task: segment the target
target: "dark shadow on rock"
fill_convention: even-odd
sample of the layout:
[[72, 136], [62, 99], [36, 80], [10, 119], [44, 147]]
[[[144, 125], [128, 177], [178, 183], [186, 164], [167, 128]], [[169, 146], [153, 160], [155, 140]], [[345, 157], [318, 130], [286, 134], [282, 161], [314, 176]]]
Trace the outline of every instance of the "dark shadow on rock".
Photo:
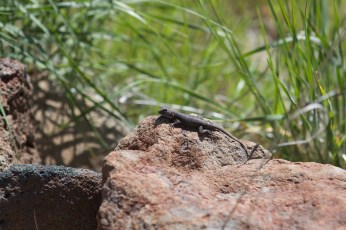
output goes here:
[[101, 179], [101, 174], [87, 169], [77, 169], [61, 166], [45, 166], [28, 164], [26, 165], [14, 165], [4, 172], [0, 173], [0, 230], [11, 229], [92, 229], [96, 229], [96, 216], [101, 200], [101, 191], [100, 187]]

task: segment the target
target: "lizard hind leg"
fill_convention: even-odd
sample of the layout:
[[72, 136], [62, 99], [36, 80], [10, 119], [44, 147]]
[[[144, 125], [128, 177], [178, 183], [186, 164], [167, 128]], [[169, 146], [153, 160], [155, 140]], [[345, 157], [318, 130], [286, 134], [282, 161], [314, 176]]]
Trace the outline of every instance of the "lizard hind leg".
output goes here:
[[207, 129], [203, 129], [203, 126], [199, 126], [198, 129], [199, 134], [205, 134], [203, 135], [208, 134], [208, 135], [212, 133], [208, 130]]

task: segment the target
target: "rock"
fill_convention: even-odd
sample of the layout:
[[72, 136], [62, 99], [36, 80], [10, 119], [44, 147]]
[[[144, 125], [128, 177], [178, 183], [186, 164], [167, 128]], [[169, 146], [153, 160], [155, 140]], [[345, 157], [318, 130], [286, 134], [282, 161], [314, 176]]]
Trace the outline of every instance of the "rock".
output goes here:
[[[211, 168], [228, 165], [238, 164], [246, 162], [247, 156], [245, 151], [238, 142], [227, 136], [221, 132], [216, 131], [211, 135], [202, 136], [195, 130], [176, 128], [172, 128], [168, 119], [163, 117], [151, 116], [146, 118], [143, 122], [139, 124], [134, 133], [127, 136], [121, 140], [115, 150], [135, 150], [150, 151], [159, 159], [173, 161], [168, 163], [180, 168], [190, 169], [195, 168]], [[252, 154], [252, 158], [270, 158], [272, 154], [261, 146], [249, 141], [241, 140], [247, 148], [248, 152]]]
[[[288, 229], [346, 229], [346, 171], [333, 166], [314, 163], [294, 163], [282, 160], [253, 159], [242, 165], [246, 159], [244, 153], [238, 144], [219, 132], [213, 132], [211, 136], [201, 137], [196, 131], [170, 127], [161, 118], [149, 117], [140, 123], [133, 133], [123, 139], [115, 150], [106, 157], [102, 174], [102, 191], [103, 199], [98, 215], [98, 229]], [[264, 157], [268, 156], [268, 151], [261, 148], [255, 155]], [[247, 146], [257, 146], [249, 142]]]
[[90, 170], [69, 168], [62, 166], [49, 166], [29, 165], [14, 165], [4, 172], [0, 173], [0, 230], [11, 229], [74, 229], [96, 229], [96, 216], [101, 200], [101, 189], [100, 185], [101, 179], [101, 174]]
[[23, 163], [40, 163], [40, 159], [34, 143], [34, 135], [33, 118], [30, 111], [32, 99], [32, 87], [28, 76], [26, 75], [25, 66], [17, 61], [6, 59], [0, 59], [0, 130], [0, 172], [4, 170], [13, 164], [18, 162]]

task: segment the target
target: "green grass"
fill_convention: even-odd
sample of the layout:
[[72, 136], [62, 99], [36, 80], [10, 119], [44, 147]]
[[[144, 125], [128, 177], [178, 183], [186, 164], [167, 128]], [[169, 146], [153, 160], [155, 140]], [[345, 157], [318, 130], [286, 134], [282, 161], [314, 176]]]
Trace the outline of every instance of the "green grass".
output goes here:
[[[219, 120], [224, 126], [235, 134], [262, 144], [274, 152], [276, 157], [297, 161], [313, 161], [332, 164], [346, 168], [345, 122], [346, 112], [346, 85], [343, 52], [345, 45], [345, 4], [341, 1], [255, 1], [241, 1], [229, 3], [225, 1], [138, 1], [79, 1], [59, 2], [46, 0], [26, 1], [13, 0], [0, 7], [0, 49], [3, 56], [18, 59], [34, 68], [48, 71], [51, 79], [62, 88], [70, 100], [71, 107], [78, 107], [77, 96], [81, 96], [87, 101], [94, 103], [93, 109], [103, 110], [125, 125], [132, 125], [145, 115], [155, 113], [160, 105], [167, 105], [188, 112], [198, 112], [212, 119]], [[88, 120], [88, 110], [79, 109], [84, 112], [77, 118]], [[77, 117], [71, 116], [71, 123]]]

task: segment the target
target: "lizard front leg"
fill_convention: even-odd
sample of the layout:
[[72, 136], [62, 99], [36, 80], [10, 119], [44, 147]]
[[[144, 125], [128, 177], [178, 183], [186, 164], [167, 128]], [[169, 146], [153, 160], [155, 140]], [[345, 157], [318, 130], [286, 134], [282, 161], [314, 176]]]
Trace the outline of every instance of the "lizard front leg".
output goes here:
[[179, 119], [175, 119], [173, 123], [171, 125], [172, 127], [176, 127], [177, 125], [181, 124], [181, 121]]

